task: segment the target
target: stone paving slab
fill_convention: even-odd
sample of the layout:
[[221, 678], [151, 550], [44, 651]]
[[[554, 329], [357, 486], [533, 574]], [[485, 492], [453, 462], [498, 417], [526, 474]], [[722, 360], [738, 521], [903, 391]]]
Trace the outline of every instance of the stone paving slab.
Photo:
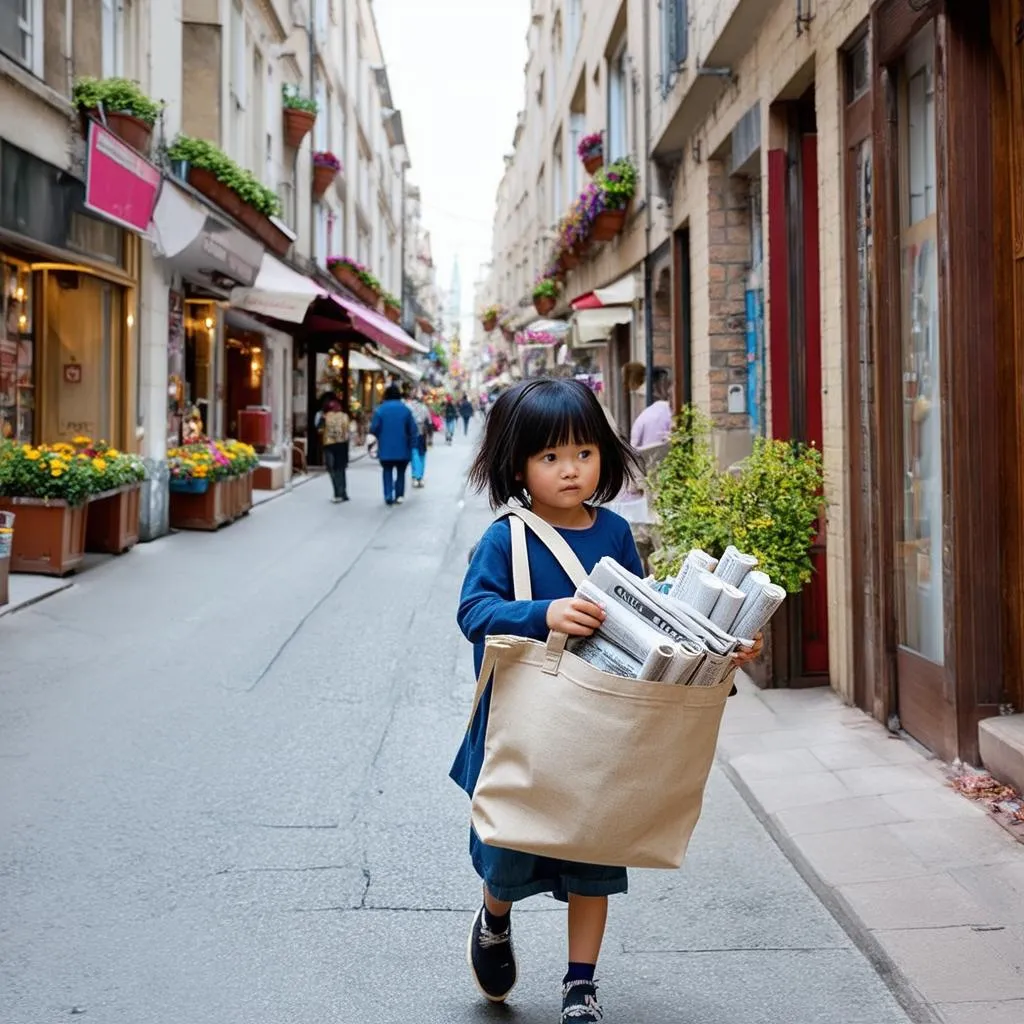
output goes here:
[[980, 808], [947, 788], [944, 765], [910, 741], [892, 735], [871, 717], [844, 705], [830, 689], [761, 691], [741, 678], [739, 695], [728, 706], [719, 747], [719, 762], [781, 846], [862, 949], [873, 959], [913, 1017], [951, 1024], [1020, 1024], [1024, 1019], [1024, 848], [1005, 832]]

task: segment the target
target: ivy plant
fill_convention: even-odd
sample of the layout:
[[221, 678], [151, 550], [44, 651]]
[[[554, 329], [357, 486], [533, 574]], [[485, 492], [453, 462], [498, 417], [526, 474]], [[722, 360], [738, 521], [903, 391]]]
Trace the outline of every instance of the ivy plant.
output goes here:
[[219, 181], [236, 193], [242, 201], [268, 217], [276, 216], [280, 211], [279, 199], [274, 191], [260, 183], [252, 173], [242, 168], [211, 142], [182, 134], [178, 135], [168, 150], [168, 158], [172, 161], [185, 161], [192, 167], [207, 170]]
[[88, 111], [98, 109], [101, 104], [105, 112], [129, 114], [138, 118], [151, 127], [155, 125], [163, 107], [162, 103], [151, 99], [143, 93], [136, 82], [123, 78], [111, 78], [101, 79], [85, 76], [76, 80], [72, 94], [73, 102], [79, 110]]

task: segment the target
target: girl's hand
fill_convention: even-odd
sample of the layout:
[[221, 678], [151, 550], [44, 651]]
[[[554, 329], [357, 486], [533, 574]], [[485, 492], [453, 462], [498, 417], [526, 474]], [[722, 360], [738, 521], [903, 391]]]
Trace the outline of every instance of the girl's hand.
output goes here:
[[733, 656], [733, 665], [737, 667], [741, 667], [746, 663], [753, 660], [759, 656], [763, 649], [763, 634], [759, 632], [754, 638], [754, 646], [749, 650], [742, 650]]
[[605, 618], [605, 612], [597, 605], [579, 598], [567, 598], [553, 601], [549, 606], [546, 618], [547, 625], [550, 630], [574, 636], [590, 636], [601, 625]]

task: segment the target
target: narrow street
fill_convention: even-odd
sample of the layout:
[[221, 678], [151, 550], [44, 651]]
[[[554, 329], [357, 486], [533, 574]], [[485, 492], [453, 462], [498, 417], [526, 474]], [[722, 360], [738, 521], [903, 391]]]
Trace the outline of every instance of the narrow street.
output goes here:
[[[507, 1020], [536, 1024], [555, 1021], [564, 955], [564, 912], [548, 898], [534, 898], [515, 913], [522, 979], [506, 1011], [481, 1003], [465, 966], [465, 938], [479, 888], [466, 854], [467, 802], [446, 776], [473, 691], [470, 649], [455, 628], [454, 613], [467, 552], [489, 519], [484, 502], [462, 493], [470, 442], [460, 436], [452, 449], [436, 445], [429, 454], [426, 490], [411, 492], [403, 508], [384, 509], [375, 463], [365, 460], [352, 467], [350, 505], [330, 504], [327, 480], [315, 480], [220, 533], [173, 535], [84, 574], [73, 588], [0, 623], [0, 1023], [47, 1024], [72, 1018], [103, 1024], [403, 1024]], [[680, 873], [635, 872], [631, 894], [614, 900], [600, 977], [607, 1021], [637, 1024], [897, 1024], [908, 1020], [878, 975], [785, 859], [722, 773], [716, 772], [688, 862]]]

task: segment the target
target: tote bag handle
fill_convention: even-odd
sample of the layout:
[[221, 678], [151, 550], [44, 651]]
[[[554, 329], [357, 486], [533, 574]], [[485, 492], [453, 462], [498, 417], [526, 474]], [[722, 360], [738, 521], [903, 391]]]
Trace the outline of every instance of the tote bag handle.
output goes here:
[[515, 600], [532, 600], [532, 587], [529, 566], [525, 527], [529, 526], [532, 531], [550, 552], [576, 587], [588, 576], [570, 544], [552, 526], [528, 509], [517, 507], [508, 507], [499, 518], [509, 515], [512, 538], [512, 563]]

